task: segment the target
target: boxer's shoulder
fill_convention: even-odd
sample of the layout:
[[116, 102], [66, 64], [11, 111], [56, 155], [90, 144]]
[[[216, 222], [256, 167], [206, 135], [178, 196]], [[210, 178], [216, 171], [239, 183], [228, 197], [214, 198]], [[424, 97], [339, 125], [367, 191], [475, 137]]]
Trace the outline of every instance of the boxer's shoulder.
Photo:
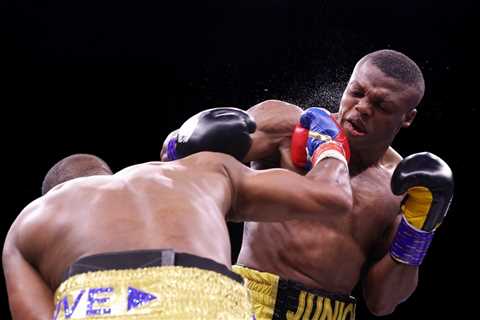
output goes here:
[[302, 110], [301, 108], [293, 104], [284, 101], [272, 99], [268, 100], [266, 100], [259, 103], [255, 105], [248, 109], [248, 112], [258, 112], [269, 111], [267, 112], [274, 111], [283, 111], [283, 112], [287, 111], [298, 112], [299, 114], [303, 111]]
[[403, 158], [396, 150], [391, 147], [389, 147], [380, 161], [380, 167], [387, 171], [390, 175], [392, 174], [395, 169], [397, 165]]
[[218, 152], [202, 151], [174, 162], [166, 163], [167, 165], [171, 165], [175, 167], [175, 171], [188, 171], [192, 173], [189, 176], [207, 175], [213, 173], [221, 173], [228, 176], [234, 173], [236, 175], [240, 174], [245, 170], [249, 170], [246, 166], [237, 160], [232, 156], [227, 154]]
[[201, 164], [201, 165], [217, 167], [218, 165], [234, 163], [239, 163], [233, 156], [224, 153], [218, 152], [203, 151], [194, 154], [182, 160], [178, 163], [189, 163], [192, 165]]
[[255, 120], [257, 124], [257, 131], [272, 133], [285, 133], [290, 135], [295, 125], [298, 121], [303, 110], [298, 106], [279, 100], [266, 100], [248, 109], [247, 111]]

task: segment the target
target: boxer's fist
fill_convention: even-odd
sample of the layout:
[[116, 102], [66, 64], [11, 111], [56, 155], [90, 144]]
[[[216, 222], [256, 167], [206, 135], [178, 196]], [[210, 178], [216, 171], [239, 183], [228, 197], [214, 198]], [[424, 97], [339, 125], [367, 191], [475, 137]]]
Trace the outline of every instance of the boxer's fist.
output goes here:
[[342, 130], [328, 110], [321, 108], [313, 107], [304, 111], [300, 118], [299, 124], [296, 126], [292, 135], [291, 154], [293, 163], [298, 167], [302, 167], [308, 170], [322, 159], [326, 157], [333, 157], [338, 159], [347, 163], [349, 159], [350, 155], [348, 140]]
[[250, 134], [256, 131], [256, 123], [245, 111], [234, 108], [215, 108], [200, 112], [189, 119], [181, 126], [176, 135], [169, 140], [167, 148], [168, 160], [173, 160], [181, 158], [197, 152], [204, 151], [222, 152], [231, 155], [241, 161], [248, 151], [251, 145], [251, 139]]
[[433, 154], [424, 152], [411, 155], [402, 160], [397, 166], [392, 176], [391, 183], [392, 192], [396, 195], [406, 194], [401, 209], [403, 217], [390, 251], [393, 258], [398, 261], [413, 265], [420, 265], [432, 240], [434, 231], [441, 223], [447, 212], [453, 196], [454, 185], [452, 172], [448, 165], [441, 159]]

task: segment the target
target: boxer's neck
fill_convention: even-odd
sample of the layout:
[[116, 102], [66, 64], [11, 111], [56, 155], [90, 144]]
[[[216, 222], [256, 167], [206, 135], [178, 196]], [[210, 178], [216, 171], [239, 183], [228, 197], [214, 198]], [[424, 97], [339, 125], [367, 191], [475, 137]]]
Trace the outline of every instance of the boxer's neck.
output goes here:
[[373, 166], [377, 165], [381, 160], [384, 156], [387, 150], [388, 150], [388, 146], [384, 147], [374, 148], [370, 148], [359, 150], [355, 149], [350, 146], [351, 150], [351, 155], [349, 165], [350, 175], [354, 176]]

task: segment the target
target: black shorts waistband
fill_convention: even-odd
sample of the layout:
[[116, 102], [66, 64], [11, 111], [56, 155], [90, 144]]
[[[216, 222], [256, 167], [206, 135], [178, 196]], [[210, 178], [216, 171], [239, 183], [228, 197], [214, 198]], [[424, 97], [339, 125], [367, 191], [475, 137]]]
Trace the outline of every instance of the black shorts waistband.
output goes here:
[[355, 311], [356, 299], [351, 296], [343, 294], [330, 292], [316, 288], [309, 288], [298, 282], [293, 281], [280, 278], [278, 282], [278, 288], [273, 317], [271, 318], [274, 320], [281, 320], [285, 319], [287, 311], [293, 311], [298, 310], [300, 303], [300, 296], [302, 292], [313, 294], [315, 296], [323, 298], [327, 298], [333, 301], [343, 302], [347, 305], [352, 305], [349, 313], [349, 317], [343, 319], [355, 319]]
[[307, 292], [320, 296], [327, 297], [331, 299], [341, 301], [347, 303], [356, 303], [356, 298], [352, 296], [344, 294], [331, 292], [318, 288], [313, 288], [307, 287], [301, 283], [291, 280], [284, 279], [280, 278], [278, 285], [278, 291], [282, 293], [281, 296], [293, 296], [297, 297], [301, 290]]
[[172, 249], [159, 249], [155, 250], [141, 250], [117, 252], [111, 252], [92, 255], [80, 258], [69, 267], [64, 274], [62, 282], [72, 276], [79, 274], [88, 272], [115, 269], [119, 270], [124, 269], [133, 269], [157, 266], [174, 266], [193, 267], [216, 272], [228, 277], [233, 280], [243, 284], [242, 277], [231, 271], [224, 265], [207, 258], [202, 257], [186, 253], [182, 253], [176, 252]]

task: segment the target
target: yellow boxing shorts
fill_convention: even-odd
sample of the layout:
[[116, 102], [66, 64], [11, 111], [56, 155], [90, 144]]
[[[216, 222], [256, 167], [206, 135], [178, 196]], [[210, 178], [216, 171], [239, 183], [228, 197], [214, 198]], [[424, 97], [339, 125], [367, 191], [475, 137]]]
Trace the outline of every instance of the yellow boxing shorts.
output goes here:
[[73, 264], [66, 272], [65, 278], [54, 294], [55, 308], [53, 319], [93, 319], [136, 319], [153, 319], [157, 320], [168, 319], [222, 319], [243, 320], [252, 319], [253, 313], [247, 289], [243, 284], [241, 277], [229, 270], [226, 266], [205, 258], [183, 253], [177, 253], [172, 250], [147, 250], [98, 254], [82, 258]]
[[259, 271], [245, 267], [237, 265], [233, 267], [233, 271], [241, 275], [244, 279], [249, 290], [257, 320], [334, 320], [355, 320], [356, 301], [354, 297], [346, 295], [330, 293], [319, 289], [306, 288], [300, 283], [289, 280], [285, 280], [274, 274]]

